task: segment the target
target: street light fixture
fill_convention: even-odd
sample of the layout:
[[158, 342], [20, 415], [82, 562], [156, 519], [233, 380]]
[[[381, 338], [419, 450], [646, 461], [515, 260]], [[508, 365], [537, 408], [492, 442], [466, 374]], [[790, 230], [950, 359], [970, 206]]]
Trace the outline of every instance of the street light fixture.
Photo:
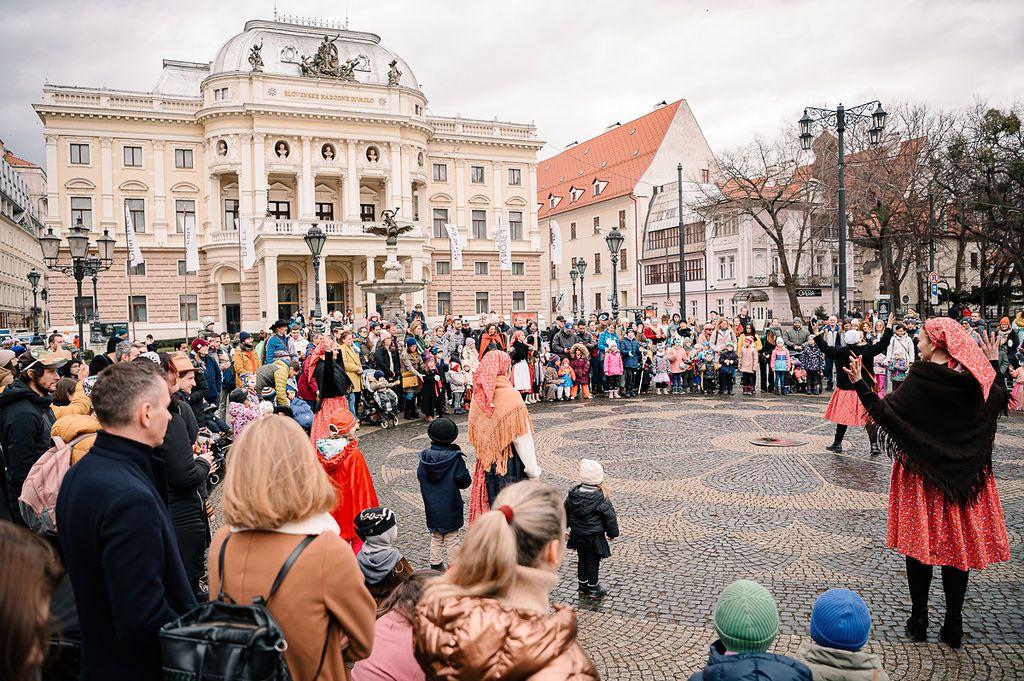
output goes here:
[[573, 322], [577, 321], [578, 311], [578, 302], [576, 288], [576, 283], [579, 276], [579, 273], [575, 267], [575, 262], [570, 269], [569, 274], [572, 285], [572, 306]]
[[[803, 117], [799, 121], [801, 146], [805, 150], [810, 150], [813, 137], [811, 133], [812, 123], [818, 123], [823, 127], [834, 128], [838, 134], [838, 214], [839, 262], [838, 266], [839, 290], [839, 317], [845, 316], [847, 309], [847, 226], [845, 180], [845, 139], [844, 134], [848, 123], [852, 125], [870, 121], [869, 142], [873, 145], [880, 143], [888, 115], [878, 100], [869, 102], [847, 109], [840, 103], [835, 110], [812, 107], [805, 108]], [[873, 106], [875, 111], [869, 113]]]
[[33, 322], [33, 334], [34, 336], [38, 335], [38, 312], [39, 312], [37, 299], [38, 291], [38, 284], [42, 275], [34, 269], [34, 268], [28, 273], [27, 278], [31, 286], [33, 294], [33, 306], [32, 310]]
[[606, 236], [605, 240], [610, 253], [612, 281], [612, 289], [610, 299], [613, 320], [618, 321], [619, 311], [619, 305], [617, 287], [617, 274], [620, 250], [624, 241], [624, 237], [616, 224]]
[[309, 249], [312, 256], [314, 272], [315, 299], [314, 312], [314, 318], [319, 319], [321, 315], [321, 301], [319, 287], [319, 281], [320, 275], [319, 271], [320, 257], [326, 242], [326, 233], [320, 228], [318, 224], [314, 223], [309, 229], [304, 237], [304, 241]]
[[576, 259], [575, 267], [579, 274], [580, 288], [580, 304], [579, 306], [581, 319], [585, 318], [585, 307], [584, 282], [585, 272], [587, 268], [587, 261], [581, 257]]

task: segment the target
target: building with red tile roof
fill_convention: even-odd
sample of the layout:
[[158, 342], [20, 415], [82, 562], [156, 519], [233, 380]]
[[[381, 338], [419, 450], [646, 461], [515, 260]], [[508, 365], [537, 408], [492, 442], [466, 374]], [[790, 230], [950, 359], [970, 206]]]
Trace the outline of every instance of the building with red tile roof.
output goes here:
[[577, 290], [578, 309], [586, 313], [610, 311], [611, 274], [610, 256], [604, 238], [613, 227], [618, 227], [625, 237], [619, 257], [617, 277], [620, 311], [637, 306], [640, 285], [638, 267], [640, 235], [655, 187], [677, 179], [677, 165], [682, 163], [684, 181], [691, 183], [709, 182], [714, 156], [686, 100], [663, 103], [647, 114], [626, 123], [616, 123], [597, 136], [571, 145], [554, 157], [539, 162], [537, 173], [538, 220], [547, 245], [551, 270], [548, 288], [551, 314], [570, 316], [573, 312], [573, 289], [569, 271], [575, 258], [583, 258], [588, 264], [582, 285], [582, 293]]

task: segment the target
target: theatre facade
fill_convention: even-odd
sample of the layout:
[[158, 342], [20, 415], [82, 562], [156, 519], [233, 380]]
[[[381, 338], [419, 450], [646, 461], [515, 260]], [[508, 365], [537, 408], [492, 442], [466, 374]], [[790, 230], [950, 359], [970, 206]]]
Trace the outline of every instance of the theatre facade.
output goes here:
[[[138, 336], [181, 337], [203, 317], [213, 317], [219, 328], [255, 330], [296, 311], [315, 307], [313, 260], [303, 237], [315, 222], [327, 233], [318, 282], [323, 309], [351, 309], [358, 319], [375, 308], [375, 299], [357, 283], [383, 276], [384, 240], [363, 232], [365, 225], [379, 223], [383, 209], [397, 209], [397, 221], [412, 228], [399, 242], [399, 257], [408, 278], [429, 280], [429, 286], [405, 302], [423, 304], [428, 315], [541, 312], [542, 241], [537, 228], [536, 159], [542, 144], [533, 125], [427, 114], [428, 101], [409, 66], [371, 33], [256, 19], [223, 45], [209, 64], [166, 60], [154, 89], [147, 92], [46, 84], [36, 110], [45, 127], [47, 186], [45, 226], [62, 235], [80, 220], [96, 239], [106, 230], [118, 242], [113, 268], [99, 275], [96, 299], [87, 279], [82, 304], [107, 322], [135, 321]], [[50, 312], [55, 326], [72, 327], [75, 281], [60, 275], [50, 276]], [[126, 219], [134, 225], [145, 263], [131, 268], [127, 258]], [[495, 236], [499, 226], [510, 234], [511, 269], [501, 270]], [[461, 239], [462, 269], [453, 269], [446, 223], [455, 226]], [[199, 266], [192, 271], [186, 258], [186, 234], [195, 228]]]

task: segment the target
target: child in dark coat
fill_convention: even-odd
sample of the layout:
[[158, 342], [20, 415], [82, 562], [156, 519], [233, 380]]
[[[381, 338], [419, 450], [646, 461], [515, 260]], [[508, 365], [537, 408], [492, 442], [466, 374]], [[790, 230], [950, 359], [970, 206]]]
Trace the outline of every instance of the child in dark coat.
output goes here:
[[454, 442], [458, 435], [457, 425], [450, 418], [440, 417], [431, 422], [427, 430], [432, 446], [420, 452], [417, 474], [425, 510], [427, 528], [431, 535], [429, 553], [431, 569], [444, 571], [443, 555], [446, 551], [449, 559], [458, 547], [458, 533], [464, 523], [464, 503], [460, 490], [470, 487], [472, 479], [465, 462], [464, 454]]
[[610, 549], [607, 539], [615, 539], [619, 534], [616, 512], [603, 488], [604, 472], [600, 462], [584, 458], [580, 463], [580, 483], [570, 490], [564, 503], [570, 533], [567, 547], [578, 552], [578, 589], [581, 594], [597, 599], [601, 598], [608, 592], [599, 585], [599, 561], [610, 556]]

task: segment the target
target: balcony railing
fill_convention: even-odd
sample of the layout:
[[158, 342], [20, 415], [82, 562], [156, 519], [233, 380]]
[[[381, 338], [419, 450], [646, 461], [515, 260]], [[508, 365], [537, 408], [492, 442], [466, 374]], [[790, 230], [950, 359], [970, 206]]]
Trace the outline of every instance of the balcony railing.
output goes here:
[[[367, 236], [363, 229], [375, 223], [361, 222], [282, 219], [265, 218], [260, 221], [258, 235], [263, 236], [304, 236], [312, 224], [318, 224], [328, 236], [359, 237]], [[415, 238], [423, 238], [423, 226], [415, 223], [399, 223], [403, 224], [412, 224], [413, 229], [403, 236]]]
[[[785, 285], [781, 273], [775, 273], [768, 275], [749, 276], [747, 287], [781, 287]], [[830, 285], [830, 281], [824, 277], [813, 275], [801, 275], [796, 277], [796, 285], [799, 287], [813, 287], [826, 286]]]

